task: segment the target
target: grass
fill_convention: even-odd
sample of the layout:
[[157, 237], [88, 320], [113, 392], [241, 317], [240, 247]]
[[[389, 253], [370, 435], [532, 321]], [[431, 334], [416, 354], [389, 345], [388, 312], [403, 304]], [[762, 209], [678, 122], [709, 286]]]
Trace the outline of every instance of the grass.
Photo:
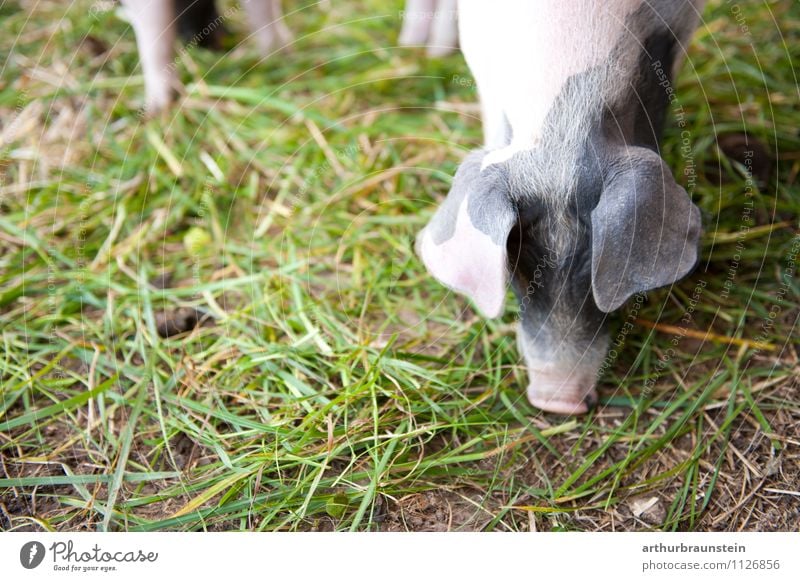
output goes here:
[[[482, 141], [474, 91], [461, 56], [429, 61], [416, 50], [395, 48], [400, 4], [337, 2], [295, 11], [287, 18], [298, 37], [290, 52], [260, 60], [237, 13], [229, 23], [231, 55], [192, 50], [180, 53], [177, 66], [186, 85], [178, 107], [155, 120], [138, 116], [143, 90], [131, 29], [100, 2], [1, 2], [3, 71], [0, 77], [0, 342], [0, 528], [7, 530], [799, 530], [800, 521], [800, 397], [798, 393], [798, 282], [800, 137], [796, 65], [800, 57], [800, 8], [790, 0], [710, 5], [676, 86], [679, 104], [668, 124], [662, 153], [704, 213], [702, 257], [696, 272], [670, 290], [656, 291], [613, 316], [610, 363], [600, 382], [601, 405], [586, 417], [562, 418], [533, 409], [524, 397], [525, 374], [515, 344], [513, 306], [500, 321], [483, 321], [465, 302], [433, 281], [413, 254], [413, 239], [444, 195], [461, 156]], [[756, 157], [744, 159], [734, 140], [744, 133]], [[186, 330], [165, 338], [170, 324]]]

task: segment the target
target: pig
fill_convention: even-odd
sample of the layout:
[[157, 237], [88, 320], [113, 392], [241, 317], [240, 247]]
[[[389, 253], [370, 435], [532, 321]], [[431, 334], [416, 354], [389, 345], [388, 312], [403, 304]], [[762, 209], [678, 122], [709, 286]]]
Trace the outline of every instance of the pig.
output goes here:
[[[219, 45], [218, 38], [226, 17], [217, 12], [215, 0], [122, 0], [125, 12], [134, 29], [145, 82], [145, 110], [152, 115], [166, 109], [171, 101], [178, 83], [175, 64], [175, 49], [176, 33], [179, 32], [185, 41], [199, 46], [212, 47]], [[426, 45], [429, 56], [442, 56], [455, 50], [457, 45], [456, 0], [407, 0], [407, 6], [403, 13], [403, 24], [399, 41], [402, 46]], [[280, 0], [239, 0], [261, 53], [266, 56], [290, 44], [294, 37], [284, 22]]]
[[[189, 42], [204, 46], [213, 45], [225, 18], [218, 14], [213, 0], [121, 0], [126, 14], [134, 29], [145, 83], [145, 111], [153, 114], [168, 108], [178, 84], [175, 62], [175, 51], [176, 31], [180, 30], [184, 38]], [[262, 54], [267, 55], [291, 42], [292, 34], [284, 23], [279, 0], [240, 0], [241, 7], [245, 10], [250, 28]]]
[[497, 1], [461, 0], [458, 6], [461, 49], [474, 76], [481, 106], [485, 146], [466, 155], [453, 178], [451, 189], [417, 238], [416, 250], [428, 271], [441, 283], [470, 299], [480, 313], [489, 318], [502, 315], [508, 282], [520, 303], [516, 343], [528, 370], [527, 399], [541, 410], [568, 415], [585, 413], [597, 403], [597, 377], [608, 349], [607, 318], [633, 295], [675, 283], [690, 272], [697, 262], [701, 223], [700, 212], [659, 155], [659, 140], [670, 101], [670, 86], [699, 18], [704, 0], [586, 0]]

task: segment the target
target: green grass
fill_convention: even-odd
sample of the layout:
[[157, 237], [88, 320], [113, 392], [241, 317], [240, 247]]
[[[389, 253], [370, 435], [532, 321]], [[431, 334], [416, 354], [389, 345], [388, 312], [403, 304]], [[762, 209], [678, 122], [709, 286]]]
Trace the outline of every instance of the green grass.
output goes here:
[[[197, 49], [181, 55], [178, 66], [186, 86], [178, 107], [156, 120], [139, 117], [143, 91], [131, 29], [112, 13], [92, 9], [92, 2], [38, 2], [32, 13], [9, 0], [1, 4], [3, 69], [0, 78], [0, 326], [0, 528], [14, 530], [682, 530], [798, 530], [800, 524], [800, 411], [797, 322], [800, 287], [794, 274], [799, 232], [800, 115], [796, 66], [800, 59], [800, 8], [789, 0], [709, 7], [676, 87], [686, 126], [669, 121], [662, 153], [703, 212], [705, 230], [699, 269], [670, 291], [659, 290], [615, 315], [611, 333], [620, 343], [600, 384], [601, 406], [586, 417], [562, 418], [532, 409], [524, 395], [525, 375], [514, 340], [514, 307], [499, 321], [482, 321], [465, 302], [436, 283], [413, 254], [413, 240], [445, 193], [461, 156], [482, 141], [474, 94], [461, 56], [429, 61], [415, 50], [395, 48], [399, 12], [373, 0], [297, 10], [288, 20], [298, 39], [290, 52], [260, 61], [237, 16], [228, 25], [237, 48], [227, 57]], [[715, 145], [718, 135], [744, 133], [765, 146], [773, 159], [768, 183], [750, 186], [742, 165]], [[200, 325], [166, 339], [157, 333], [162, 316], [181, 308], [200, 312]], [[715, 334], [704, 340], [666, 325]], [[639, 515], [638, 504], [652, 497], [656, 504]], [[625, 321], [642, 320], [625, 333]]]

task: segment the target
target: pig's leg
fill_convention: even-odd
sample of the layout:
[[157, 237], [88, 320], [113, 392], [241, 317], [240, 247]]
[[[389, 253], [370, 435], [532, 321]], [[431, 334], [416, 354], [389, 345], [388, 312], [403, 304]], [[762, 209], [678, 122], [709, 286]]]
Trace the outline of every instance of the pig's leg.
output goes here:
[[275, 50], [283, 47], [291, 43], [293, 35], [284, 23], [280, 0], [242, 0], [242, 5], [246, 12], [251, 30], [257, 41], [260, 51], [266, 56]]
[[163, 109], [170, 103], [177, 80], [174, 63], [175, 23], [173, 0], [122, 0], [135, 32], [145, 83], [145, 108], [150, 114]]
[[427, 54], [432, 57], [437, 57], [444, 56], [453, 52], [458, 48], [457, 0], [438, 0], [433, 19], [427, 44]]
[[401, 31], [398, 42], [402, 46], [419, 46], [425, 44], [427, 41], [436, 4], [436, 0], [406, 0], [405, 9], [403, 13], [403, 22]]

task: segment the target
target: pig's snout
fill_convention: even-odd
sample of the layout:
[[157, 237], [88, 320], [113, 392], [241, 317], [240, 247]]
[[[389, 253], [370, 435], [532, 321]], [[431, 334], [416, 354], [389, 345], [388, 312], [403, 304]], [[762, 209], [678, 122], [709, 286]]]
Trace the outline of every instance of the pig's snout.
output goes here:
[[597, 332], [590, 343], [580, 342], [568, 334], [562, 334], [560, 340], [550, 336], [537, 341], [521, 325], [518, 331], [518, 340], [526, 364], [528, 375], [527, 397], [532, 405], [545, 411], [567, 415], [587, 414], [598, 402], [596, 387], [598, 374], [607, 351], [608, 338], [603, 332]]
[[572, 373], [556, 373], [552, 371], [538, 371], [534, 369], [529, 369], [529, 384], [527, 390], [528, 399], [532, 405], [545, 411], [567, 415], [576, 415], [586, 413], [596, 405], [598, 397], [595, 387], [595, 378], [593, 374], [582, 373], [576, 370]]

